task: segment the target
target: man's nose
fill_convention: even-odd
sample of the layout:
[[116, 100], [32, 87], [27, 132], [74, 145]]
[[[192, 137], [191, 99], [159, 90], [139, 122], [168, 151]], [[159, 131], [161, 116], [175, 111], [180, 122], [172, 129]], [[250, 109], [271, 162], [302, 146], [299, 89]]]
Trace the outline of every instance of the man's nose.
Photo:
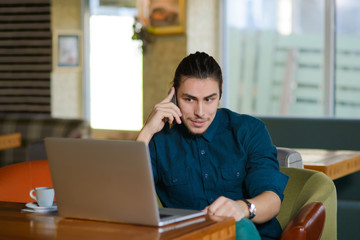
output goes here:
[[203, 116], [204, 113], [203, 104], [204, 103], [198, 102], [195, 107], [195, 115], [200, 117]]

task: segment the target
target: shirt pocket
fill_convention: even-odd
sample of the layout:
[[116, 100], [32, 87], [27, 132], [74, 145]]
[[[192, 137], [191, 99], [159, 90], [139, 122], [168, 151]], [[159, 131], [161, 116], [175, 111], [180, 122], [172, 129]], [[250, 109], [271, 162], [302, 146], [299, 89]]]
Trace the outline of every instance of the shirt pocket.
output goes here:
[[172, 203], [180, 206], [187, 205], [192, 202], [192, 190], [193, 192], [192, 186], [190, 183], [190, 171], [187, 169], [177, 169], [176, 171], [172, 172], [162, 173], [162, 180], [168, 196]]
[[242, 198], [243, 194], [243, 182], [245, 173], [244, 172], [242, 168], [238, 168], [230, 167], [228, 168], [222, 168], [221, 171], [223, 185], [224, 193], [225, 191], [225, 196], [234, 199]]

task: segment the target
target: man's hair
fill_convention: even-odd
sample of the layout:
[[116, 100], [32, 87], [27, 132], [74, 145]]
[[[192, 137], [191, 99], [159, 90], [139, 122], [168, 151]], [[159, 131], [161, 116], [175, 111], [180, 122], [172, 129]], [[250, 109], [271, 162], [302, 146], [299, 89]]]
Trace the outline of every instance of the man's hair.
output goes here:
[[181, 81], [183, 77], [189, 77], [201, 79], [212, 78], [217, 81], [218, 81], [220, 98], [222, 94], [222, 87], [223, 81], [221, 68], [214, 58], [210, 56], [204, 52], [197, 52], [192, 54], [191, 54], [184, 58], [179, 64], [175, 72], [174, 81], [173, 79], [173, 84], [176, 90], [180, 87]]

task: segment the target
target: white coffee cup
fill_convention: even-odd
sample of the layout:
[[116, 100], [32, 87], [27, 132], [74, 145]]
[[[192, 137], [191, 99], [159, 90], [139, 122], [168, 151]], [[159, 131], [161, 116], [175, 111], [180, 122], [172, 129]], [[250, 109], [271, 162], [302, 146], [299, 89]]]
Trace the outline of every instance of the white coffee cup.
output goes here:
[[[46, 187], [38, 187], [36, 188], [31, 190], [30, 193], [30, 197], [34, 199], [40, 207], [51, 207], [53, 204], [55, 192], [54, 193], [54, 188]], [[35, 191], [35, 195], [34, 197], [34, 193]]]

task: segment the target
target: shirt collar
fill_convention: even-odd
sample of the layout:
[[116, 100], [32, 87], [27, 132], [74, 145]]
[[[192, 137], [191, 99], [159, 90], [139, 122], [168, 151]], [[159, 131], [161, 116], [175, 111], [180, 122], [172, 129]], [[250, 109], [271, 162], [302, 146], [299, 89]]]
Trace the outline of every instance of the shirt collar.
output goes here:
[[[207, 130], [206, 131], [203, 135], [199, 136], [200, 137], [204, 138], [206, 141], [211, 142], [213, 139], [216, 133], [221, 121], [221, 111], [222, 110], [218, 109], [214, 119]], [[191, 134], [188, 130], [184, 124], [180, 124], [182, 125], [177, 126], [182, 133], [184, 137], [187, 142], [191, 142], [195, 137], [195, 135]]]
[[218, 109], [214, 119], [207, 130], [202, 136], [203, 138], [209, 142], [211, 142], [214, 137], [216, 133], [218, 128], [221, 121], [221, 111]]

